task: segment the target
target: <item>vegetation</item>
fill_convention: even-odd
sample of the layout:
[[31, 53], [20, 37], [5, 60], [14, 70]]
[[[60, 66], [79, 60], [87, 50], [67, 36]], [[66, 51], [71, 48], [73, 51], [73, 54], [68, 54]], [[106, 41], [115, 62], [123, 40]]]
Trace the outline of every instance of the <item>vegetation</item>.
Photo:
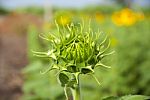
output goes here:
[[[78, 79], [76, 79], [76, 73], [88, 74], [93, 73], [95, 69], [95, 75], [102, 85], [98, 86], [90, 77], [86, 77], [80, 76], [80, 81], [82, 89], [82, 100], [98, 100], [104, 98], [104, 100], [143, 100], [149, 97], [140, 95], [150, 95], [150, 88], [148, 87], [150, 80], [149, 70], [150, 62], [149, 63], [150, 55], [149, 39], [150, 35], [149, 32], [150, 22], [148, 13], [146, 11], [146, 15], [142, 13], [144, 17], [143, 19], [139, 19], [136, 16], [136, 21], [132, 21], [135, 17], [137, 12], [132, 11], [134, 10], [128, 9], [125, 14], [122, 10], [116, 11], [120, 14], [128, 15], [132, 15], [127, 20], [122, 22], [116, 14], [114, 21], [114, 16], [115, 12], [111, 12], [112, 15], [102, 12], [96, 9], [92, 16], [88, 11], [87, 13], [78, 11], [75, 13], [67, 13], [70, 17], [63, 16], [62, 20], [60, 16], [63, 14], [57, 14], [60, 12], [56, 12], [55, 18], [61, 20], [57, 23], [60, 29], [58, 32], [54, 24], [49, 23], [51, 27], [47, 30], [54, 34], [45, 34], [43, 38], [51, 42], [47, 42], [41, 41], [38, 37], [38, 33], [36, 28], [30, 27], [28, 35], [29, 41], [29, 57], [31, 57], [30, 63], [23, 71], [25, 75], [26, 80], [23, 89], [25, 94], [23, 98], [26, 100], [56, 100], [65, 99], [62, 88], [58, 85], [55, 77], [56, 69], [49, 73], [49, 67], [59, 69], [58, 78], [61, 84], [64, 88], [68, 86], [72, 88], [78, 83]], [[111, 48], [114, 48], [116, 52], [114, 55], [102, 60], [101, 59], [97, 60], [112, 66], [112, 68], [108, 70], [102, 67], [98, 68], [94, 67], [86, 67], [92, 64], [96, 65], [97, 63], [95, 56], [98, 54], [96, 53], [92, 53], [92, 63], [88, 62], [86, 64], [84, 59], [79, 55], [85, 55], [79, 53], [84, 50], [83, 43], [92, 44], [92, 41], [86, 42], [83, 38], [80, 32], [82, 28], [80, 24], [78, 24], [79, 20], [84, 18], [85, 24], [84, 32], [92, 33], [89, 29], [87, 20], [91, 19], [91, 28], [94, 33], [99, 29], [106, 33], [102, 33], [99, 43], [101, 43], [105, 36], [109, 35], [111, 43]], [[49, 49], [51, 50], [44, 53], [35, 52], [36, 55], [41, 56], [46, 58], [40, 60], [32, 56], [31, 50], [38, 51], [44, 51]], [[94, 35], [90, 36], [82, 35], [86, 38], [94, 41], [94, 44], [96, 40]], [[70, 52], [74, 52], [72, 56], [72, 60], [76, 58], [76, 62], [71, 62], [71, 58], [69, 58]], [[72, 49], [70, 45], [76, 44], [76, 40], [79, 46], [74, 46], [78, 49]], [[40, 71], [45, 69], [47, 73], [43, 75], [40, 74]], [[69, 30], [73, 30], [72, 36], [68, 37], [67, 34], [70, 34]], [[62, 40], [57, 40], [58, 42], [54, 43], [53, 39], [59, 39], [61, 36]], [[92, 52], [93, 50], [86, 46], [85, 49]], [[71, 99], [71, 96], [67, 91], [67, 97]], [[116, 23], [115, 21], [121, 21], [121, 25]], [[108, 45], [108, 41], [105, 41], [104, 45]], [[67, 33], [66, 35], [62, 35], [59, 33]], [[75, 42], [68, 42], [72, 40], [75, 40]], [[86, 57], [90, 57], [88, 52]], [[99, 50], [94, 49], [94, 52], [96, 52]], [[69, 25], [67, 29], [63, 28]], [[80, 64], [85, 67], [79, 67]], [[70, 26], [73, 21], [74, 25]], [[63, 21], [64, 19], [70, 21]], [[79, 58], [74, 57], [78, 55]], [[50, 65], [54, 63], [53, 67]], [[70, 10], [65, 12], [71, 12]], [[79, 38], [73, 38], [74, 36]], [[52, 63], [49, 65], [49, 61]], [[65, 47], [62, 49], [63, 45]], [[34, 35], [30, 35], [34, 33]], [[32, 41], [34, 38], [34, 42]], [[62, 52], [60, 55], [60, 51]]]
[[9, 13], [9, 11], [8, 10], [3, 8], [0, 6], [0, 13], [1, 15], [5, 15]]

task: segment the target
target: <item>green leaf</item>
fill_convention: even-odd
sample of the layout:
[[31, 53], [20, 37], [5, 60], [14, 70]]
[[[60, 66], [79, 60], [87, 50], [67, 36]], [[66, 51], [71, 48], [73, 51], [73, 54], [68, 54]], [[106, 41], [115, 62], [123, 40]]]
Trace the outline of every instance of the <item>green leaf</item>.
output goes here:
[[66, 74], [62, 73], [60, 73], [59, 76], [59, 80], [62, 86], [64, 87], [66, 83], [67, 84], [69, 82], [69, 78]]
[[149, 100], [150, 98], [150, 96], [138, 95], [129, 95], [121, 97], [121, 100]]
[[81, 73], [85, 74], [89, 73], [93, 73], [94, 72], [92, 68], [90, 67], [92, 66], [86, 66], [88, 67], [81, 68]]
[[77, 68], [81, 68], [85, 67], [85, 62], [80, 62], [82, 63], [78, 63], [76, 64]]
[[112, 68], [109, 66], [105, 65], [100, 62], [99, 62], [94, 66], [96, 67], [101, 66], [107, 68]]
[[68, 64], [67, 69], [69, 72], [74, 73], [78, 71], [77, 67], [74, 65], [69, 65]]
[[101, 100], [121, 100], [119, 98], [114, 96], [109, 96], [111, 97], [107, 97]]
[[75, 79], [73, 79], [68, 82], [67, 87], [71, 87], [74, 88], [74, 85], [78, 83], [77, 82]]
[[102, 99], [103, 100], [149, 100], [150, 98], [150, 96], [138, 95], [126, 95], [128, 96], [116, 97], [113, 96]]

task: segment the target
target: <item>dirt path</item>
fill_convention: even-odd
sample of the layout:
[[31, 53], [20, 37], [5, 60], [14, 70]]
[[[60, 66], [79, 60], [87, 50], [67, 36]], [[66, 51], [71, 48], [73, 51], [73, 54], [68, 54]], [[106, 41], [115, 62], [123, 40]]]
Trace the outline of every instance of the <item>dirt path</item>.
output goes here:
[[21, 72], [22, 68], [26, 66], [27, 64], [27, 41], [26, 36], [27, 28], [30, 23], [28, 22], [31, 22], [37, 25], [40, 23], [39, 19], [33, 16], [27, 15], [9, 15], [11, 16], [0, 17], [0, 100], [20, 100], [22, 93], [23, 78]]
[[21, 72], [21, 69], [27, 64], [26, 49], [27, 45], [26, 44], [26, 39], [25, 37], [17, 36], [13, 36], [1, 35], [0, 40], [0, 100], [19, 100], [19, 98], [22, 92], [21, 88], [23, 83]]

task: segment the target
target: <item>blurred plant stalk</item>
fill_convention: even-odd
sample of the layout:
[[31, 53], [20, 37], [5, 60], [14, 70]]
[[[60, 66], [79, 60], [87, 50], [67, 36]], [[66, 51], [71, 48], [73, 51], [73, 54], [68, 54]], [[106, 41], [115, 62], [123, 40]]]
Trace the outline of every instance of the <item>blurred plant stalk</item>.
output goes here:
[[51, 0], [45, 0], [44, 7], [44, 23], [47, 23], [51, 21], [52, 19], [52, 15], [53, 17], [52, 11]]

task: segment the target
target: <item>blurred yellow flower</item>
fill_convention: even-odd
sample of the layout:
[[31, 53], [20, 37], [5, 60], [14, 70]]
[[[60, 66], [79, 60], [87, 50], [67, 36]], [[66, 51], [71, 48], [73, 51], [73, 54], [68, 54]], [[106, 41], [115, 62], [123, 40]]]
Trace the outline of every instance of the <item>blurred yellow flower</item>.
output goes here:
[[124, 25], [125, 26], [130, 26], [134, 24], [135, 24], [135, 23], [137, 20], [136, 14], [130, 9], [126, 8], [118, 12], [115, 12], [112, 16], [112, 20], [116, 25], [120, 26]]
[[102, 23], [104, 20], [104, 14], [103, 14], [99, 12], [98, 11], [95, 15], [95, 18], [97, 22]]
[[58, 19], [57, 17], [57, 20], [58, 24], [66, 26], [64, 25], [66, 25], [70, 23], [71, 21], [71, 17], [66, 15], [62, 15], [61, 17], [60, 15]]
[[124, 24], [124, 25], [128, 26], [133, 25], [136, 21], [136, 17], [135, 13], [131, 10], [127, 8], [125, 10], [124, 8], [121, 12], [121, 15], [122, 21]]
[[72, 19], [72, 17], [73, 13], [68, 11], [59, 11], [61, 12], [56, 12], [54, 16], [56, 17], [54, 17], [58, 24], [64, 26], [65, 26], [70, 23], [71, 23]]
[[112, 19], [113, 23], [117, 25], [118, 26], [122, 26], [123, 24], [123, 23], [121, 19], [121, 13], [120, 12], [116, 12], [112, 15]]

